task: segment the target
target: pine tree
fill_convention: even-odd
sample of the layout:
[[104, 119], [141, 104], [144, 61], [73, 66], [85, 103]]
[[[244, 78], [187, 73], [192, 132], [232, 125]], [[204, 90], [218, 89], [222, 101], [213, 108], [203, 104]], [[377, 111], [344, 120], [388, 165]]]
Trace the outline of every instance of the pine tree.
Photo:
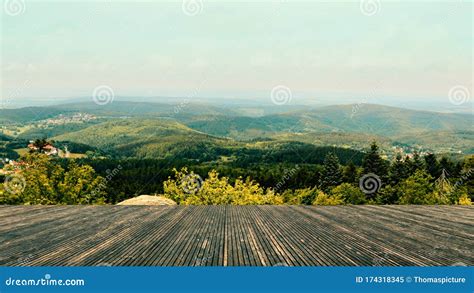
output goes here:
[[470, 157], [465, 160], [464, 164], [463, 169], [460, 174], [460, 178], [457, 183], [458, 188], [462, 186], [466, 189], [466, 191], [471, 199], [474, 201], [474, 155], [471, 155]]
[[431, 153], [430, 153], [424, 157], [425, 162], [426, 170], [433, 178], [437, 178], [442, 175], [441, 174], [442, 169], [437, 159], [435, 154]]
[[357, 174], [357, 168], [353, 162], [351, 161], [350, 161], [347, 166], [344, 167], [343, 174], [343, 182], [350, 183], [354, 183], [356, 182]]
[[399, 182], [405, 179], [409, 176], [408, 173], [408, 167], [406, 163], [402, 160], [402, 157], [400, 153], [398, 153], [394, 161], [391, 165], [389, 169], [389, 183], [393, 186], [397, 185]]
[[[442, 203], [448, 203], [448, 198], [452, 196], [454, 190], [448, 179], [448, 174], [446, 170], [444, 169], [443, 168], [440, 177], [435, 180], [435, 187], [434, 194], [437, 199]], [[455, 203], [455, 200], [452, 200], [452, 203]]]
[[447, 157], [443, 156], [439, 161], [439, 165], [441, 170], [445, 170], [450, 176], [451, 178], [456, 177], [459, 175], [460, 168], [460, 165], [457, 165]]
[[379, 204], [394, 204], [398, 203], [399, 199], [398, 197], [399, 195], [399, 185], [394, 186], [388, 185], [384, 185], [378, 193], [375, 200]]
[[379, 153], [379, 149], [376, 142], [375, 141], [371, 144], [371, 148], [370, 150], [366, 155], [363, 161], [363, 173], [366, 174], [372, 173], [378, 175], [382, 180], [386, 179], [387, 175], [387, 162], [383, 159], [381, 157]]
[[332, 187], [338, 186], [342, 181], [342, 175], [338, 158], [333, 152], [329, 152], [326, 156], [324, 161], [322, 174], [321, 175], [321, 188], [327, 192]]

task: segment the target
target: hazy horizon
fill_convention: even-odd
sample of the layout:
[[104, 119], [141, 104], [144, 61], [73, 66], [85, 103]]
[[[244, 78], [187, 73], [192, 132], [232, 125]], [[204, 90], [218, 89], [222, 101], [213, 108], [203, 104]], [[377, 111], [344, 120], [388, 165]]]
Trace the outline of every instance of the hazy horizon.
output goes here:
[[[116, 96], [108, 103], [127, 102], [141, 102], [171, 104], [179, 105], [184, 103], [205, 104], [219, 106], [228, 106], [269, 107], [279, 108], [280, 112], [290, 111], [295, 108], [308, 106], [313, 107], [317, 107], [347, 105], [362, 105], [369, 104], [394, 107], [420, 111], [427, 111], [447, 113], [452, 113], [473, 114], [473, 108], [461, 107], [452, 105], [449, 101], [440, 100], [434, 101], [415, 101], [407, 99], [403, 100], [394, 100], [354, 98], [340, 99], [336, 101], [329, 98], [316, 100], [306, 99], [300, 99], [296, 101], [292, 101], [283, 106], [274, 105], [270, 99], [239, 98], [235, 99], [225, 99], [214, 97], [177, 97], [179, 96], [171, 97], [137, 97]], [[12, 100], [5, 104], [0, 103], [0, 109], [15, 109], [27, 107], [49, 107], [67, 104], [82, 103], [93, 103], [92, 97], [58, 98], [50, 98], [38, 97], [36, 98], [27, 98]]]
[[91, 2], [83, 3], [21, 2], [19, 7], [6, 7], [2, 17], [2, 105], [7, 108], [28, 103], [38, 104], [43, 96], [53, 101], [60, 97], [91, 97], [97, 88], [105, 87], [118, 97], [204, 97], [234, 100], [257, 100], [263, 103], [271, 101], [272, 92], [289, 104], [321, 104], [372, 103], [421, 109], [468, 112], [472, 110], [472, 3], [460, 2], [418, 3], [372, 1], [332, 2], [218, 2], [185, 0], [165, 3]]

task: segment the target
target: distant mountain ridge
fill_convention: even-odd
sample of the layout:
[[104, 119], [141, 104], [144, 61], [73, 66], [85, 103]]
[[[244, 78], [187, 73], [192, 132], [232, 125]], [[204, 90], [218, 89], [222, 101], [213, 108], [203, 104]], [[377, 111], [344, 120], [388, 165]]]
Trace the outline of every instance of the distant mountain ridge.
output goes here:
[[[237, 104], [234, 109], [222, 108], [213, 105], [188, 103], [170, 104], [143, 102], [129, 102], [115, 101], [102, 107], [93, 103], [80, 103], [64, 104], [52, 107], [32, 107], [0, 110], [0, 124], [29, 124], [30, 128], [18, 135], [22, 138], [31, 139], [37, 136], [54, 136], [54, 139], [89, 144], [99, 148], [109, 148], [118, 151], [146, 157], [165, 151], [183, 150], [180, 144], [189, 144], [204, 143], [209, 146], [218, 147], [232, 143], [273, 140], [278, 141], [297, 141], [320, 146], [328, 145], [360, 148], [372, 140], [377, 140], [387, 147], [391, 145], [424, 146], [430, 145], [447, 152], [472, 152], [474, 143], [472, 128], [473, 115], [444, 113], [414, 110], [371, 104], [356, 104], [329, 106], [303, 109], [291, 108], [285, 113], [285, 104], [278, 110], [266, 111], [274, 113], [267, 115], [243, 115], [242, 112], [259, 113], [259, 109], [244, 111]], [[79, 112], [96, 115], [100, 119], [90, 123], [43, 128], [35, 127], [35, 121]]]
[[367, 133], [387, 136], [418, 133], [429, 131], [470, 130], [472, 115], [443, 113], [411, 110], [385, 106], [367, 104], [365, 105], [354, 105], [330, 106], [295, 112], [257, 117], [229, 117], [225, 116], [211, 117], [196, 117], [192, 120], [184, 122], [192, 128], [216, 135], [233, 137], [237, 133], [242, 135], [242, 131], [252, 132], [259, 135], [270, 132], [289, 132], [293, 133], [334, 132]]

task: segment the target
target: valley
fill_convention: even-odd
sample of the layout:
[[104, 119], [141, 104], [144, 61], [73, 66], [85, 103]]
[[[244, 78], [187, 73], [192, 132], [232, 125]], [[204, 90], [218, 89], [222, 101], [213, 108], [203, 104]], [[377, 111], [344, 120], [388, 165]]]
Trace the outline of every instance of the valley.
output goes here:
[[[474, 131], [470, 128], [469, 115], [419, 111], [376, 105], [345, 105], [311, 108], [293, 107], [286, 112], [280, 108], [266, 109], [267, 115], [262, 115], [258, 107], [251, 112], [247, 106], [235, 104], [227, 107], [206, 104], [184, 103], [170, 104], [162, 103], [117, 101], [103, 106], [92, 103], [82, 103], [0, 110], [2, 131], [0, 139], [0, 155], [3, 167], [7, 161], [21, 160], [33, 151], [27, 147], [41, 139], [57, 149], [56, 161], [67, 170], [71, 160], [90, 166], [103, 178], [107, 178], [105, 186], [105, 202], [114, 203], [143, 194], [161, 194], [166, 192], [164, 182], [177, 175], [172, 171], [184, 168], [206, 179], [214, 171], [228, 180], [229, 184], [236, 184], [241, 178], [251, 180], [266, 190], [275, 189], [285, 202], [310, 203], [316, 199], [319, 189], [331, 193], [331, 187], [343, 183], [355, 186], [361, 176], [371, 170], [365, 165], [370, 152], [370, 145], [376, 142], [376, 153], [385, 167], [376, 169], [388, 193], [398, 198], [390, 188], [399, 184], [400, 179], [407, 178], [420, 168], [429, 172], [431, 185], [446, 170], [452, 185], [462, 179], [462, 174], [469, 172], [474, 150]], [[333, 172], [340, 173], [333, 183], [323, 183], [332, 154], [338, 162]], [[397, 203], [396, 199], [368, 198], [363, 201]], [[122, 170], [112, 178], [107, 176], [120, 165]]]
[[[110, 150], [114, 148], [128, 156], [147, 157], [161, 151], [174, 142], [189, 141], [231, 146], [269, 141], [296, 141], [321, 146], [332, 146], [362, 150], [367, 147], [367, 142], [376, 140], [387, 157], [392, 157], [394, 150], [399, 148], [408, 153], [416, 149], [421, 152], [430, 152], [450, 154], [473, 154], [474, 131], [472, 129], [472, 115], [418, 111], [378, 105], [345, 105], [321, 107], [308, 110], [294, 110], [261, 116], [243, 115], [239, 114], [241, 108], [234, 105], [237, 110], [204, 104], [183, 103], [173, 104], [129, 102], [116, 102], [105, 106], [99, 106], [92, 103], [65, 104], [52, 107], [34, 107], [0, 110], [0, 119], [3, 134], [11, 137], [28, 140], [42, 137], [46, 137], [59, 141], [70, 141]], [[128, 151], [143, 145], [151, 145], [161, 144], [149, 151]]]

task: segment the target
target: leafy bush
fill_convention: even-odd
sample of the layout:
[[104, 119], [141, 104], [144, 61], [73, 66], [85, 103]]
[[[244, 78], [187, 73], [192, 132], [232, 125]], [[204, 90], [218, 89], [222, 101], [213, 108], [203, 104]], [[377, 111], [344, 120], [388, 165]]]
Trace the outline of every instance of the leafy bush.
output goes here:
[[306, 205], [310, 205], [313, 203], [317, 196], [320, 191], [315, 187], [313, 188], [309, 188], [293, 190], [288, 189], [283, 192], [282, 195], [283, 199], [286, 204], [299, 205], [301, 204]]
[[460, 205], [472, 205], [472, 201], [471, 200], [467, 195], [466, 193], [465, 195], [461, 196], [458, 201], [457, 203]]
[[364, 193], [360, 190], [360, 188], [348, 183], [344, 183], [340, 185], [331, 189], [330, 193], [333, 197], [342, 199], [346, 204], [362, 204], [366, 203], [366, 197]]
[[418, 170], [415, 174], [411, 176], [401, 183], [399, 191], [400, 195], [399, 204], [447, 204], [448, 200], [441, 190], [435, 190], [434, 186], [431, 182], [433, 178], [426, 171]]
[[104, 203], [105, 189], [106, 183], [104, 178], [96, 175], [94, 169], [87, 165], [77, 165], [74, 161], [70, 161], [66, 169], [62, 167], [46, 155], [37, 153], [33, 154], [28, 154], [21, 159], [21, 165], [13, 166], [9, 165], [4, 169], [7, 173], [5, 182], [0, 185], [0, 204], [40, 204], [44, 205], [55, 204], [99, 204]]
[[317, 196], [314, 202], [313, 201], [313, 205], [340, 205], [344, 203], [343, 199], [339, 196], [329, 195], [325, 194], [323, 191], [319, 191]]
[[171, 177], [164, 183], [164, 195], [173, 200], [179, 204], [190, 205], [213, 205], [224, 204], [241, 205], [264, 204], [283, 204], [283, 198], [277, 195], [270, 189], [265, 190], [258, 184], [248, 178], [244, 180], [241, 178], [237, 179], [233, 185], [229, 183], [228, 177], [219, 177], [219, 175], [215, 170], [209, 171], [207, 180], [203, 180], [196, 174], [188, 172], [187, 168], [183, 168], [179, 171], [174, 169], [175, 175], [173, 180]]

